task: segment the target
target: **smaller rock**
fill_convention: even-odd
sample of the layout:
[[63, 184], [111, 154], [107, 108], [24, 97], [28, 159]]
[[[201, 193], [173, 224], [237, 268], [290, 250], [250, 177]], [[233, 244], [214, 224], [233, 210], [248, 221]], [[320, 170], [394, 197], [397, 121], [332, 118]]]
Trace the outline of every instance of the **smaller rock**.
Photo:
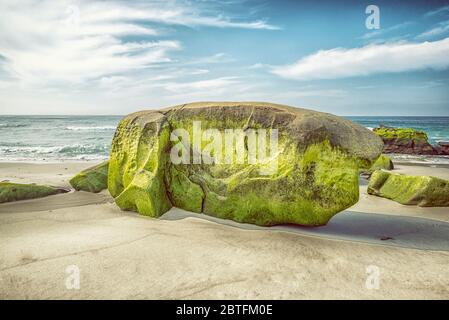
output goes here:
[[437, 152], [432, 145], [428, 142], [428, 138], [426, 132], [408, 128], [394, 128], [382, 126], [381, 127], [373, 129], [373, 132], [380, 136], [384, 143], [383, 153], [420, 154], [426, 154], [430, 155], [437, 154]]
[[108, 184], [108, 174], [109, 160], [102, 163], [93, 167], [91, 167], [80, 172], [76, 175], [69, 181], [73, 188], [78, 191], [82, 190], [83, 191], [92, 192], [96, 193], [101, 191], [107, 188]]
[[61, 193], [65, 193], [69, 191], [63, 188], [59, 188], [45, 185], [27, 184], [24, 184], [5, 182], [0, 182], [0, 203], [23, 200], [38, 198]]
[[371, 167], [370, 170], [372, 171], [384, 169], [385, 170], [392, 170], [394, 169], [394, 165], [390, 157], [387, 156], [383, 154], [382, 153], [379, 157]]
[[387, 156], [382, 154], [379, 157], [373, 164], [369, 169], [361, 169], [360, 172], [360, 176], [363, 178], [368, 179], [375, 170], [383, 170], [381, 169], [388, 170], [392, 170], [394, 169], [394, 165], [390, 157]]
[[392, 173], [382, 170], [375, 170], [371, 176], [368, 187], [368, 194], [374, 195], [390, 199], [405, 205], [416, 205], [426, 207], [449, 206], [449, 181], [434, 177], [428, 176], [411, 176]]

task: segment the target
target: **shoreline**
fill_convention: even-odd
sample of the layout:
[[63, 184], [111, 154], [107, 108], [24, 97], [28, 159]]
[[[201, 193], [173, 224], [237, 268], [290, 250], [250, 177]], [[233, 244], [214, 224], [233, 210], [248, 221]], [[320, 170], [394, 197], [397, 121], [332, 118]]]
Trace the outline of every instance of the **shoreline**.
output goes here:
[[409, 166], [430, 167], [429, 166], [437, 168], [442, 168], [449, 169], [449, 163], [433, 163], [425, 162], [399, 161], [395, 160], [397, 161], [393, 161], [394, 165]]
[[[449, 155], [425, 155], [405, 154], [383, 153], [387, 156], [393, 160], [394, 164], [406, 165], [410, 165], [427, 166], [432, 165], [443, 166], [449, 168]], [[0, 158], [0, 163], [5, 164], [23, 163], [36, 164], [47, 164], [70, 163], [92, 163], [105, 161], [109, 159], [109, 156], [99, 156], [98, 158], [86, 159], [61, 158], [57, 159], [18, 159]], [[424, 160], [419, 160], [421, 158]]]
[[39, 160], [31, 159], [20, 159], [16, 160], [6, 159], [0, 159], [0, 164], [22, 164], [20, 163], [29, 164], [52, 164], [69, 163], [67, 164], [74, 163], [99, 163], [103, 161], [105, 161], [109, 159], [109, 157], [103, 157], [105, 158], [91, 159], [59, 159], [43, 160], [37, 159]]

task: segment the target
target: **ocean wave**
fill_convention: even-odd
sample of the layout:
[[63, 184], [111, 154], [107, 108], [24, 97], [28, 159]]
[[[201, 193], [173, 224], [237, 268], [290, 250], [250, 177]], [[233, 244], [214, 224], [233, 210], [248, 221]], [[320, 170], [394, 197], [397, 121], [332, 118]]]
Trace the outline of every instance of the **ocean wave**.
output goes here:
[[109, 155], [80, 155], [69, 157], [45, 156], [44, 155], [40, 156], [31, 157], [18, 155], [5, 156], [0, 157], [0, 162], [46, 162], [50, 163], [54, 162], [56, 163], [68, 161], [78, 162], [78, 161], [82, 162], [87, 161], [103, 161], [109, 159]]
[[79, 144], [72, 144], [74, 145], [56, 146], [22, 146], [0, 145], [0, 153], [5, 154], [20, 154], [24, 155], [28, 154], [32, 155], [41, 154], [41, 155], [58, 154], [64, 155], [65, 154], [70, 155], [93, 154], [104, 154], [109, 152], [109, 145], [105, 144], [89, 144], [85, 145]]
[[16, 124], [8, 123], [0, 123], [0, 129], [3, 128], [15, 128], [26, 127], [30, 126], [30, 124], [26, 124], [20, 123]]
[[3, 145], [1, 146], [0, 147], [0, 152], [4, 154], [11, 154], [30, 153], [34, 154], [36, 153], [45, 154], [58, 152], [58, 149], [59, 151], [61, 147], [54, 147], [32, 146], [19, 146]]
[[65, 130], [78, 131], [86, 130], [93, 131], [114, 130], [116, 129], [116, 126], [67, 126], [65, 129]]
[[408, 162], [412, 163], [433, 164], [449, 164], [449, 156], [441, 155], [420, 155], [400, 154], [389, 154], [393, 160], [393, 161]]
[[109, 151], [109, 145], [103, 144], [84, 144], [86, 145], [78, 144], [73, 144], [75, 145], [70, 145], [62, 147], [58, 152], [58, 153], [65, 154], [94, 154], [98, 153], [107, 152]]

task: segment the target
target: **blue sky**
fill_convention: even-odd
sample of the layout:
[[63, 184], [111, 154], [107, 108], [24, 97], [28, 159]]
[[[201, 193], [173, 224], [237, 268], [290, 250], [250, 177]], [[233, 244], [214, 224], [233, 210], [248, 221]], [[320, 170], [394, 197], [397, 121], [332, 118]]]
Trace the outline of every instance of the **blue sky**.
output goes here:
[[[267, 101], [299, 106], [342, 115], [449, 115], [449, 1], [286, 1], [81, 1], [3, 1], [0, 5], [0, 114], [120, 114], [194, 101], [226, 100]], [[367, 30], [365, 8], [371, 4], [378, 5], [380, 12], [380, 30]]]

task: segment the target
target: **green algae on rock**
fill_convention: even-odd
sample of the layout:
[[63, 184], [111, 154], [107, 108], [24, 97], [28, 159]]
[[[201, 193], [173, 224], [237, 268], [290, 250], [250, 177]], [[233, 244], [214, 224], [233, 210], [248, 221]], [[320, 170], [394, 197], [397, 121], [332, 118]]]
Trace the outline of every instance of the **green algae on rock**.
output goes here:
[[437, 154], [438, 152], [428, 141], [427, 135], [425, 132], [409, 128], [394, 128], [381, 126], [383, 127], [373, 129], [373, 132], [380, 136], [384, 143], [383, 153], [388, 153], [420, 154]]
[[[206, 102], [181, 105], [160, 110], [142, 111], [127, 116], [119, 124], [112, 143], [108, 176], [108, 189], [119, 207], [126, 210], [133, 210], [148, 216], [158, 217], [174, 206], [195, 212], [242, 222], [263, 225], [272, 225], [286, 223], [305, 225], [324, 225], [336, 213], [353, 205], [358, 199], [358, 170], [360, 166], [369, 167], [380, 155], [383, 144], [380, 138], [368, 130], [345, 119], [329, 114], [303, 109], [261, 102]], [[204, 131], [213, 130], [224, 132], [231, 129], [242, 130], [246, 135], [240, 146], [245, 147], [244, 163], [234, 162], [227, 163], [217, 162], [192, 164], [192, 161], [173, 163], [170, 158], [174, 145], [189, 152], [186, 160], [193, 160], [199, 152], [192, 145], [172, 140], [172, 133], [184, 129], [187, 133], [187, 140], [194, 141], [199, 139], [200, 151], [208, 147], [210, 142], [195, 133], [195, 123], [199, 123]], [[251, 163], [249, 155], [249, 132], [253, 130], [270, 131], [278, 131], [276, 155], [266, 163]], [[262, 170], [272, 165], [275, 160], [277, 169], [261, 175]], [[221, 143], [212, 151], [215, 158], [224, 148]], [[235, 146], [240, 145], [236, 136]]]
[[383, 154], [381, 154], [371, 167], [370, 170], [373, 171], [383, 169], [388, 170], [392, 170], [394, 169], [394, 165], [390, 157], [387, 156]]
[[70, 179], [70, 183], [73, 188], [78, 191], [84, 191], [97, 193], [107, 188], [108, 174], [108, 169], [109, 161], [106, 161], [94, 166], [86, 169], [80, 172]]
[[427, 134], [423, 131], [418, 130], [410, 128], [395, 128], [385, 127], [382, 127], [378, 128], [374, 128], [373, 131], [375, 133], [383, 138], [390, 139], [411, 139], [417, 141], [427, 141], [428, 139]]
[[374, 195], [390, 199], [405, 205], [416, 205], [426, 207], [449, 206], [449, 181], [434, 177], [428, 176], [411, 176], [392, 173], [381, 170], [376, 170], [371, 176], [368, 187], [368, 194]]
[[0, 203], [23, 200], [38, 198], [56, 194], [68, 192], [68, 190], [51, 186], [31, 184], [23, 184], [7, 182], [0, 182]]
[[394, 169], [394, 165], [390, 157], [387, 156], [383, 154], [382, 153], [379, 157], [373, 164], [369, 169], [362, 169], [360, 170], [361, 174], [365, 175], [369, 177], [375, 170], [382, 170], [380, 169], [388, 170], [392, 170]]

